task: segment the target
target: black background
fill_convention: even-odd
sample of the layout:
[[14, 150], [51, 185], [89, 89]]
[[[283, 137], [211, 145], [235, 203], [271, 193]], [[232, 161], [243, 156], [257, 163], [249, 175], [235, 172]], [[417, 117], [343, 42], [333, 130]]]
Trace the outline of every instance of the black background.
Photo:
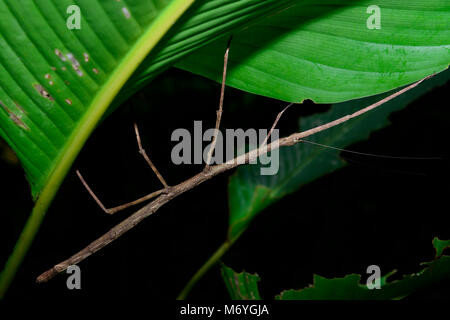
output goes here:
[[[403, 274], [420, 271], [419, 263], [433, 259], [432, 238], [450, 239], [448, 219], [449, 174], [448, 123], [448, 84], [424, 96], [405, 109], [391, 116], [392, 125], [371, 135], [369, 140], [353, 145], [347, 149], [373, 153], [408, 156], [441, 156], [441, 161], [390, 160], [343, 154], [350, 164], [346, 168], [317, 180], [264, 211], [224, 257], [223, 261], [237, 271], [257, 272], [261, 277], [260, 287], [263, 298], [270, 299], [285, 289], [305, 287], [311, 283], [313, 273], [328, 277], [340, 277], [350, 273], [362, 273], [364, 281], [367, 265], [380, 265], [383, 274], [398, 268], [397, 279]], [[25, 297], [40, 298], [137, 296], [147, 299], [174, 299], [187, 281], [226, 238], [228, 217], [228, 199], [227, 184], [231, 173], [221, 175], [172, 201], [124, 236], [80, 264], [82, 272], [82, 290], [68, 291], [66, 286], [67, 275], [63, 274], [43, 285], [35, 285], [35, 278], [42, 272], [78, 251], [130, 214], [133, 209], [110, 216], [101, 211], [82, 186], [72, 169], [62, 186], [7, 296], [12, 299]], [[202, 120], [205, 128], [214, 126], [220, 88], [218, 84], [178, 70], [169, 70], [111, 115], [92, 135], [72, 168], [78, 168], [107, 206], [114, 206], [137, 198], [160, 188], [159, 182], [138, 153], [132, 125], [136, 120], [140, 127], [144, 146], [152, 160], [170, 184], [176, 184], [200, 171], [201, 165], [173, 165], [169, 156], [174, 143], [170, 141], [171, 132], [179, 127], [192, 130], [194, 120]], [[5, 262], [33, 206], [22, 168], [12, 160], [6, 160], [8, 152], [3, 145], [0, 150], [1, 219], [0, 230], [0, 264]], [[226, 94], [222, 128], [270, 128], [276, 115], [286, 103], [245, 93], [229, 88]], [[189, 297], [206, 300], [224, 300], [229, 298], [216, 265], [198, 284]], [[308, 102], [289, 109], [279, 124], [281, 137], [296, 131], [299, 117], [329, 108]], [[450, 281], [444, 281], [412, 295], [409, 299], [450, 299]]]

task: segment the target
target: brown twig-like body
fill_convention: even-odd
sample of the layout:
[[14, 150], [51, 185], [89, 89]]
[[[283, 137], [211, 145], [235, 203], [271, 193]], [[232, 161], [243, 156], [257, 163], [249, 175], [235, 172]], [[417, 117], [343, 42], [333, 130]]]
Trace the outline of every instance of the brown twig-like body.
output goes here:
[[49, 280], [59, 273], [64, 271], [71, 265], [77, 264], [104, 247], [131, 229], [147, 217], [154, 213], [165, 204], [186, 191], [190, 190], [221, 173], [225, 172], [242, 164], [247, 163], [272, 150], [285, 146], [291, 146], [299, 142], [304, 138], [323, 131], [343, 123], [351, 119], [359, 116], [376, 108], [415, 87], [431, 76], [429, 76], [401, 90], [378, 102], [349, 115], [343, 117], [303, 132], [295, 133], [287, 137], [281, 138], [267, 145], [254, 150], [221, 164], [205, 168], [202, 172], [175, 186], [167, 188], [165, 192], [129, 217], [102, 236], [90, 244], [85, 248], [68, 259], [56, 265], [42, 274], [37, 278], [37, 282], [41, 283]]

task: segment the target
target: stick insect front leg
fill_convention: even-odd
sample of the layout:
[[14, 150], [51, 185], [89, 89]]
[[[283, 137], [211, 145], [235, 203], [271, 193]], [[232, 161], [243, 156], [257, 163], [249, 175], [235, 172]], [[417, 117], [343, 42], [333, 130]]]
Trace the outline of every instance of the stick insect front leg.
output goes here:
[[[78, 170], [76, 172], [83, 185], [102, 210], [108, 214], [113, 214], [128, 208], [139, 204], [156, 197], [164, 193], [168, 193], [170, 187], [150, 159], [142, 145], [139, 129], [135, 122], [134, 127], [139, 152], [158, 178], [164, 187], [164, 188], [149, 194], [143, 197], [128, 203], [112, 208], [106, 208], [101, 201], [92, 190]], [[223, 76], [220, 97], [219, 108], [217, 112], [216, 127], [216, 131], [212, 142], [212, 146], [208, 154], [208, 159], [206, 163], [205, 171], [209, 171], [211, 158], [215, 148], [218, 130], [220, 125], [223, 107], [227, 66], [230, 47], [232, 37], [230, 37], [224, 57]]]
[[151, 168], [162, 184], [163, 184], [164, 188], [149, 194], [136, 200], [126, 203], [122, 205], [111, 208], [106, 208], [101, 201], [92, 190], [78, 170], [76, 172], [80, 180], [84, 186], [91, 196], [96, 202], [103, 211], [108, 214], [113, 214], [144, 202], [154, 198], [162, 194], [167, 192], [170, 187], [154, 165], [148, 156], [145, 150], [142, 146], [139, 129], [135, 122], [134, 127], [135, 133], [138, 146], [138, 151], [143, 157]]

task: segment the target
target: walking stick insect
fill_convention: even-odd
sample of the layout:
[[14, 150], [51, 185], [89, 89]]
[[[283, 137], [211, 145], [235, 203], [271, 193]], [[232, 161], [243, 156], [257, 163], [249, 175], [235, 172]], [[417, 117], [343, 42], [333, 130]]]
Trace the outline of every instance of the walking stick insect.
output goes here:
[[[230, 48], [231, 38], [225, 51], [220, 101], [216, 116], [215, 134], [205, 167], [200, 173], [174, 186], [170, 186], [156, 168], [150, 159], [142, 145], [138, 127], [135, 123], [134, 128], [139, 152], [162, 183], [163, 188], [131, 202], [112, 208], [106, 208], [88, 185], [78, 170], [77, 174], [84, 186], [103, 211], [108, 214], [112, 214], [150, 200], [152, 201], [127, 218], [102, 236], [68, 259], [56, 265], [38, 277], [37, 282], [41, 283], [49, 280], [59, 273], [64, 271], [71, 265], [77, 264], [115, 240], [152, 214], [165, 204], [181, 194], [222, 173], [237, 167], [242, 164], [249, 163], [264, 154], [282, 147], [287, 147], [302, 142], [314, 144], [304, 138], [336, 126], [370, 111], [414, 88], [431, 76], [425, 78], [373, 104], [358, 111], [306, 131], [295, 133], [283, 138], [278, 139], [269, 144], [268, 139], [282, 115], [292, 104], [290, 104], [278, 114], [274, 123], [267, 137], [259, 147], [224, 163], [216, 165], [210, 165], [211, 156], [214, 152], [223, 109], [228, 59]], [[330, 146], [318, 145], [347, 152], [363, 154], [363, 153], [336, 148]], [[404, 157], [391, 157], [395, 158], [406, 158]], [[371, 156], [379, 155], [364, 154]]]

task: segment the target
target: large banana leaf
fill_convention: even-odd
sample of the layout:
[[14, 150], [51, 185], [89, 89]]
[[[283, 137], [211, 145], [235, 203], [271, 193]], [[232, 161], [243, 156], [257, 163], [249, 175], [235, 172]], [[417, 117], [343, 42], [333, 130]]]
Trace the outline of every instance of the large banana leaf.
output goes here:
[[[318, 103], [334, 103], [376, 94], [419, 80], [427, 75], [447, 68], [450, 61], [450, 2], [446, 0], [380, 0], [375, 2], [366, 0], [358, 1], [318, 0], [311, 3], [298, 1], [296, 5], [279, 14], [258, 23], [238, 34], [233, 39], [229, 64], [227, 84], [246, 91], [291, 102], [299, 102], [309, 98]], [[221, 63], [223, 48], [226, 44], [225, 39], [201, 49], [190, 55], [177, 64], [179, 67], [215, 80], [221, 81]], [[370, 29], [373, 15], [377, 13], [368, 7], [375, 3], [380, 11], [380, 29]]]

